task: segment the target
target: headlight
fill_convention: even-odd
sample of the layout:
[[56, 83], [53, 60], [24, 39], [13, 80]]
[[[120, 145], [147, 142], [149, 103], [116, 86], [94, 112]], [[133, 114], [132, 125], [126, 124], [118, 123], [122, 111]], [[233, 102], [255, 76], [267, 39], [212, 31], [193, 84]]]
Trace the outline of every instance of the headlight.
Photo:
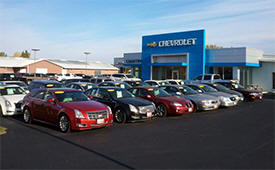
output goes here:
[[182, 104], [175, 102], [171, 102], [171, 105], [176, 106], [182, 106]]
[[11, 103], [7, 100], [5, 100], [5, 103], [6, 107], [12, 107]]
[[134, 106], [130, 104], [129, 105], [130, 111], [136, 113], [138, 113], [138, 109]]
[[112, 114], [112, 111], [110, 107], [108, 106], [107, 106], [110, 114]]
[[85, 119], [85, 118], [81, 112], [78, 110], [76, 109], [74, 110], [75, 114], [75, 118], [84, 119]]
[[211, 103], [207, 100], [201, 100], [199, 102], [204, 104], [208, 104]]

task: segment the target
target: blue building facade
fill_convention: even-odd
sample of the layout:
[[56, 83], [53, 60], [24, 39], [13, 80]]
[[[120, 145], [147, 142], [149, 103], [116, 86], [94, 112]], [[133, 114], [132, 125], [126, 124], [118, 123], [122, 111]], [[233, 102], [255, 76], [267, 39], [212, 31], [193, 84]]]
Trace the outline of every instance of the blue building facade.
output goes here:
[[[178, 79], [186, 79], [191, 78], [199, 74], [204, 74], [205, 66], [205, 30], [195, 30], [197, 31], [192, 31], [172, 33], [155, 35], [143, 36], [142, 39], [142, 55], [141, 72], [141, 76], [142, 80], [155, 79], [160, 79], [159, 76], [152, 76], [154, 71], [161, 73], [161, 72], [166, 73], [164, 70], [167, 68], [169, 69], [176, 70], [173, 68], [179, 68], [175, 66], [185, 67], [184, 74], [184, 78], [182, 77], [180, 71], [179, 73], [173, 72], [176, 74], [170, 78]], [[159, 67], [159, 69], [156, 68]]]

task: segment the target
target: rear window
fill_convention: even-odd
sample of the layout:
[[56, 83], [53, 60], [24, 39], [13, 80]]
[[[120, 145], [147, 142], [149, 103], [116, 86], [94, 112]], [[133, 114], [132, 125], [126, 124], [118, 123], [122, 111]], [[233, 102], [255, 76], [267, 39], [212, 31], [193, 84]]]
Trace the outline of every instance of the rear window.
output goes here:
[[213, 76], [209, 75], [205, 75], [204, 78], [204, 80], [211, 80], [211, 77]]

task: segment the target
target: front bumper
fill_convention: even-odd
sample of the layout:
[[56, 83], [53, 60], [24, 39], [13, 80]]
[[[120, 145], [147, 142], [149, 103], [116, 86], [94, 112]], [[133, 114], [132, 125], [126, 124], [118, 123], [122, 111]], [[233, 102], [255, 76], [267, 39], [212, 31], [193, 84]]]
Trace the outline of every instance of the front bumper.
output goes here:
[[180, 106], [170, 106], [169, 110], [168, 108], [168, 113], [173, 114], [181, 114], [190, 113], [194, 111], [194, 108], [192, 104], [192, 107]]
[[83, 130], [97, 128], [109, 126], [111, 126], [113, 122], [113, 115], [112, 115], [110, 116], [108, 117], [110, 118], [100, 119], [93, 120], [85, 119], [75, 119], [74, 122], [71, 123], [71, 129], [74, 130]]
[[16, 108], [15, 106], [11, 106], [13, 107], [9, 107], [5, 109], [7, 110], [3, 110], [3, 115], [5, 116], [9, 116], [23, 114], [21, 110], [21, 108]]
[[236, 100], [234, 101], [221, 101], [221, 106], [228, 107], [237, 105], [238, 101]]
[[211, 104], [201, 103], [203, 104], [199, 104], [198, 106], [198, 110], [202, 110], [206, 111], [207, 110], [211, 110], [218, 109], [220, 105], [219, 103]]

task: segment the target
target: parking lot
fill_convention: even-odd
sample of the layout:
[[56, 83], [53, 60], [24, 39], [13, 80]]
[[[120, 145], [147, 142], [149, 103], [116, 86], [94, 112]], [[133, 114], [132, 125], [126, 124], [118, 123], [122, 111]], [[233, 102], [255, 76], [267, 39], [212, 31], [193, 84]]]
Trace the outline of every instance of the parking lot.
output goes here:
[[66, 134], [59, 132], [57, 128], [38, 123], [29, 124], [25, 124], [21, 116], [2, 118], [0, 126], [7, 128], [6, 133], [0, 136], [1, 140], [1, 168], [6, 169], [29, 169], [33, 168], [60, 169], [64, 168], [73, 169], [83, 169], [81, 168], [98, 169], [100, 168], [109, 169], [165, 169], [172, 168], [187, 169], [191, 168], [208, 169], [219, 169], [223, 168], [230, 169], [236, 168], [247, 169], [262, 169], [266, 168], [270, 169], [274, 168], [274, 112], [275, 100], [266, 98], [261, 102], [245, 102], [236, 107], [224, 108], [212, 111], [192, 113], [181, 116], [171, 116], [164, 118], [158, 118], [145, 122], [121, 124], [115, 124], [111, 127], [104, 128], [85, 131], [76, 131]]

